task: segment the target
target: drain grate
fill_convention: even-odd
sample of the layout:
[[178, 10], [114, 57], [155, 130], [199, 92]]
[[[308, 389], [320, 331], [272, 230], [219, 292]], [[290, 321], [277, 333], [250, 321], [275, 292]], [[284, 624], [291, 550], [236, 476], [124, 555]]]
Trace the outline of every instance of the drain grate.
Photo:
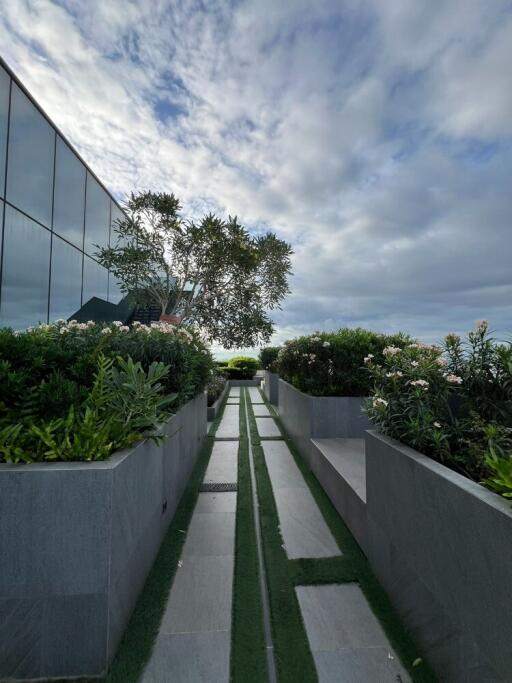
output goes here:
[[228, 492], [237, 491], [237, 483], [229, 483], [224, 482], [220, 483], [202, 483], [199, 488], [199, 492]]

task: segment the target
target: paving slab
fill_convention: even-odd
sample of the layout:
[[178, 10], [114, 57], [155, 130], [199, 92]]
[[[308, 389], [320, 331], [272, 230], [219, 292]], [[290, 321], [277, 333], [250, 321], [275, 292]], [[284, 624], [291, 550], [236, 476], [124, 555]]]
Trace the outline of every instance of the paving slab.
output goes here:
[[215, 436], [218, 439], [239, 439], [239, 407], [232, 405], [226, 405], [223, 416]]
[[169, 634], [226, 630], [231, 627], [232, 592], [234, 556], [216, 556], [196, 557], [182, 560], [182, 564], [178, 568], [160, 627], [160, 633]]
[[257, 387], [249, 387], [248, 389], [251, 402], [254, 404], [263, 404], [264, 400], [260, 391]]
[[204, 483], [236, 483], [238, 474], [238, 441], [215, 442], [213, 448], [204, 478]]
[[255, 417], [272, 417], [272, 414], [266, 404], [253, 404], [253, 410]]
[[280, 487], [291, 488], [307, 488], [306, 483], [288, 448], [287, 444], [283, 441], [264, 441], [262, 444], [266, 465], [269, 472], [274, 491]]
[[[187, 557], [233, 555], [234, 549], [235, 513], [199, 513], [195, 512], [192, 517], [182, 555], [183, 561]], [[200, 497], [205, 494], [199, 494]]]
[[240, 393], [241, 387], [232, 387], [230, 390], [229, 394], [229, 398], [234, 397], [240, 397]]
[[227, 400], [226, 405], [235, 405], [239, 406], [240, 404], [240, 398], [238, 397], [232, 397], [234, 398], [228, 397], [228, 402]]
[[281, 433], [275, 421], [271, 418], [260, 417], [256, 417], [256, 422], [258, 433], [261, 437], [271, 437], [282, 438]]
[[312, 518], [297, 518], [282, 512], [279, 515], [281, 535], [283, 539], [284, 548], [289, 559], [334, 557], [342, 555], [323, 518], [318, 517]]
[[140, 680], [140, 683], [185, 683], [228, 683], [230, 675], [230, 647], [231, 635], [230, 631], [213, 631], [202, 633], [176, 634], [160, 634], [156, 639], [151, 657]]
[[383, 681], [411, 681], [408, 675], [401, 665], [376, 617], [371, 610], [359, 586], [354, 583], [319, 586], [297, 586], [296, 590], [310, 645], [316, 664], [320, 683], [334, 683], [341, 680], [354, 681]]
[[196, 505], [195, 512], [199, 513], [216, 512], [226, 512], [235, 513], [236, 511], [237, 497], [237, 492], [223, 492], [215, 493], [203, 492], [198, 496], [198, 501]]

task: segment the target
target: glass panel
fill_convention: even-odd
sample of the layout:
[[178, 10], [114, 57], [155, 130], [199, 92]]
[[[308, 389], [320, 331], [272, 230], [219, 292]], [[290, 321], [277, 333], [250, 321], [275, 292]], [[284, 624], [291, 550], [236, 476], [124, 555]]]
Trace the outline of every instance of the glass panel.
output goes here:
[[82, 249], [83, 243], [84, 219], [85, 187], [86, 171], [85, 167], [62, 139], [57, 136], [56, 154], [54, 205], [53, 230], [66, 239]]
[[110, 241], [110, 245], [114, 247], [124, 244], [124, 240], [120, 241], [118, 235], [115, 230], [119, 221], [125, 220], [125, 215], [117, 205], [113, 201], [111, 204], [111, 222]]
[[93, 256], [98, 249], [95, 245], [104, 246], [108, 246], [109, 242], [110, 212], [110, 197], [102, 188], [90, 173], [88, 173], [87, 180], [86, 203], [85, 238], [84, 250], [88, 253]]
[[52, 263], [50, 293], [50, 322], [59, 319], [68, 319], [77, 315], [81, 305], [82, 263], [82, 252], [73, 247], [54, 234], [52, 248]]
[[11, 207], [6, 206], [5, 219], [4, 250], [0, 314], [0, 325], [21, 329], [47, 320], [50, 253], [50, 232]]
[[120, 283], [116, 280], [114, 275], [111, 273], [109, 273], [109, 284], [108, 301], [117, 304], [124, 298], [124, 294], [121, 291], [120, 287]]
[[8, 113], [10, 78], [6, 71], [0, 67], [0, 196], [4, 197], [5, 168], [7, 137]]
[[7, 181], [7, 199], [12, 203], [38, 221], [50, 228], [51, 224], [55, 132], [47, 121], [14, 83], [12, 86]]
[[83, 296], [82, 301], [84, 306], [89, 302], [91, 298], [96, 297], [106, 301], [107, 299], [108, 277], [108, 271], [92, 259], [84, 256]]

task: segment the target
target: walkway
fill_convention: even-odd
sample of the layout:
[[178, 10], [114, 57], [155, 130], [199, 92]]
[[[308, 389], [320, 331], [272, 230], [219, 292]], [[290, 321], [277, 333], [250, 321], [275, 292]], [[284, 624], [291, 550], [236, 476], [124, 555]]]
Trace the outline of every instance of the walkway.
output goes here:
[[[145, 683], [227, 683], [230, 679], [231, 622], [237, 492], [200, 492], [176, 575], [169, 597], [157, 640], [141, 681]], [[371, 611], [359, 584], [353, 581], [345, 583], [330, 583], [322, 585], [295, 585], [295, 591], [319, 683], [346, 681], [357, 683], [410, 681], [409, 676], [401, 665], [377, 619]], [[273, 416], [273, 411], [264, 401], [258, 389], [250, 388], [245, 395], [251, 400], [247, 421], [256, 426], [262, 451], [279, 519], [279, 527], [285, 552], [284, 564], [305, 558], [309, 561], [343, 561], [344, 556], [326, 521]], [[240, 389], [232, 388], [218, 429], [203, 485], [236, 484], [240, 441], [239, 407]], [[248, 442], [251, 464], [254, 473], [253, 433]], [[279, 614], [272, 614], [273, 621], [279, 620]]]

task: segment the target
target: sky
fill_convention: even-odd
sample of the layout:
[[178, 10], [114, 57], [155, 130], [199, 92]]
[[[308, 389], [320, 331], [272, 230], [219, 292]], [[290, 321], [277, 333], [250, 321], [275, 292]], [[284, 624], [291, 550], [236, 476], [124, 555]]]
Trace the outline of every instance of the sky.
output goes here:
[[234, 215], [253, 232], [271, 229], [294, 246], [292, 292], [273, 316], [276, 328], [274, 344], [305, 333], [358, 325], [385, 332], [404, 330], [426, 341], [436, 341], [450, 331], [465, 332], [479, 319], [487, 319], [499, 338], [512, 332], [512, 2], [505, 0], [249, 0], [137, 0], [2, 0], [0, 15], [0, 52], [19, 78], [106, 185], [120, 200], [132, 190], [172, 191], [181, 199], [187, 216], [208, 211]]

